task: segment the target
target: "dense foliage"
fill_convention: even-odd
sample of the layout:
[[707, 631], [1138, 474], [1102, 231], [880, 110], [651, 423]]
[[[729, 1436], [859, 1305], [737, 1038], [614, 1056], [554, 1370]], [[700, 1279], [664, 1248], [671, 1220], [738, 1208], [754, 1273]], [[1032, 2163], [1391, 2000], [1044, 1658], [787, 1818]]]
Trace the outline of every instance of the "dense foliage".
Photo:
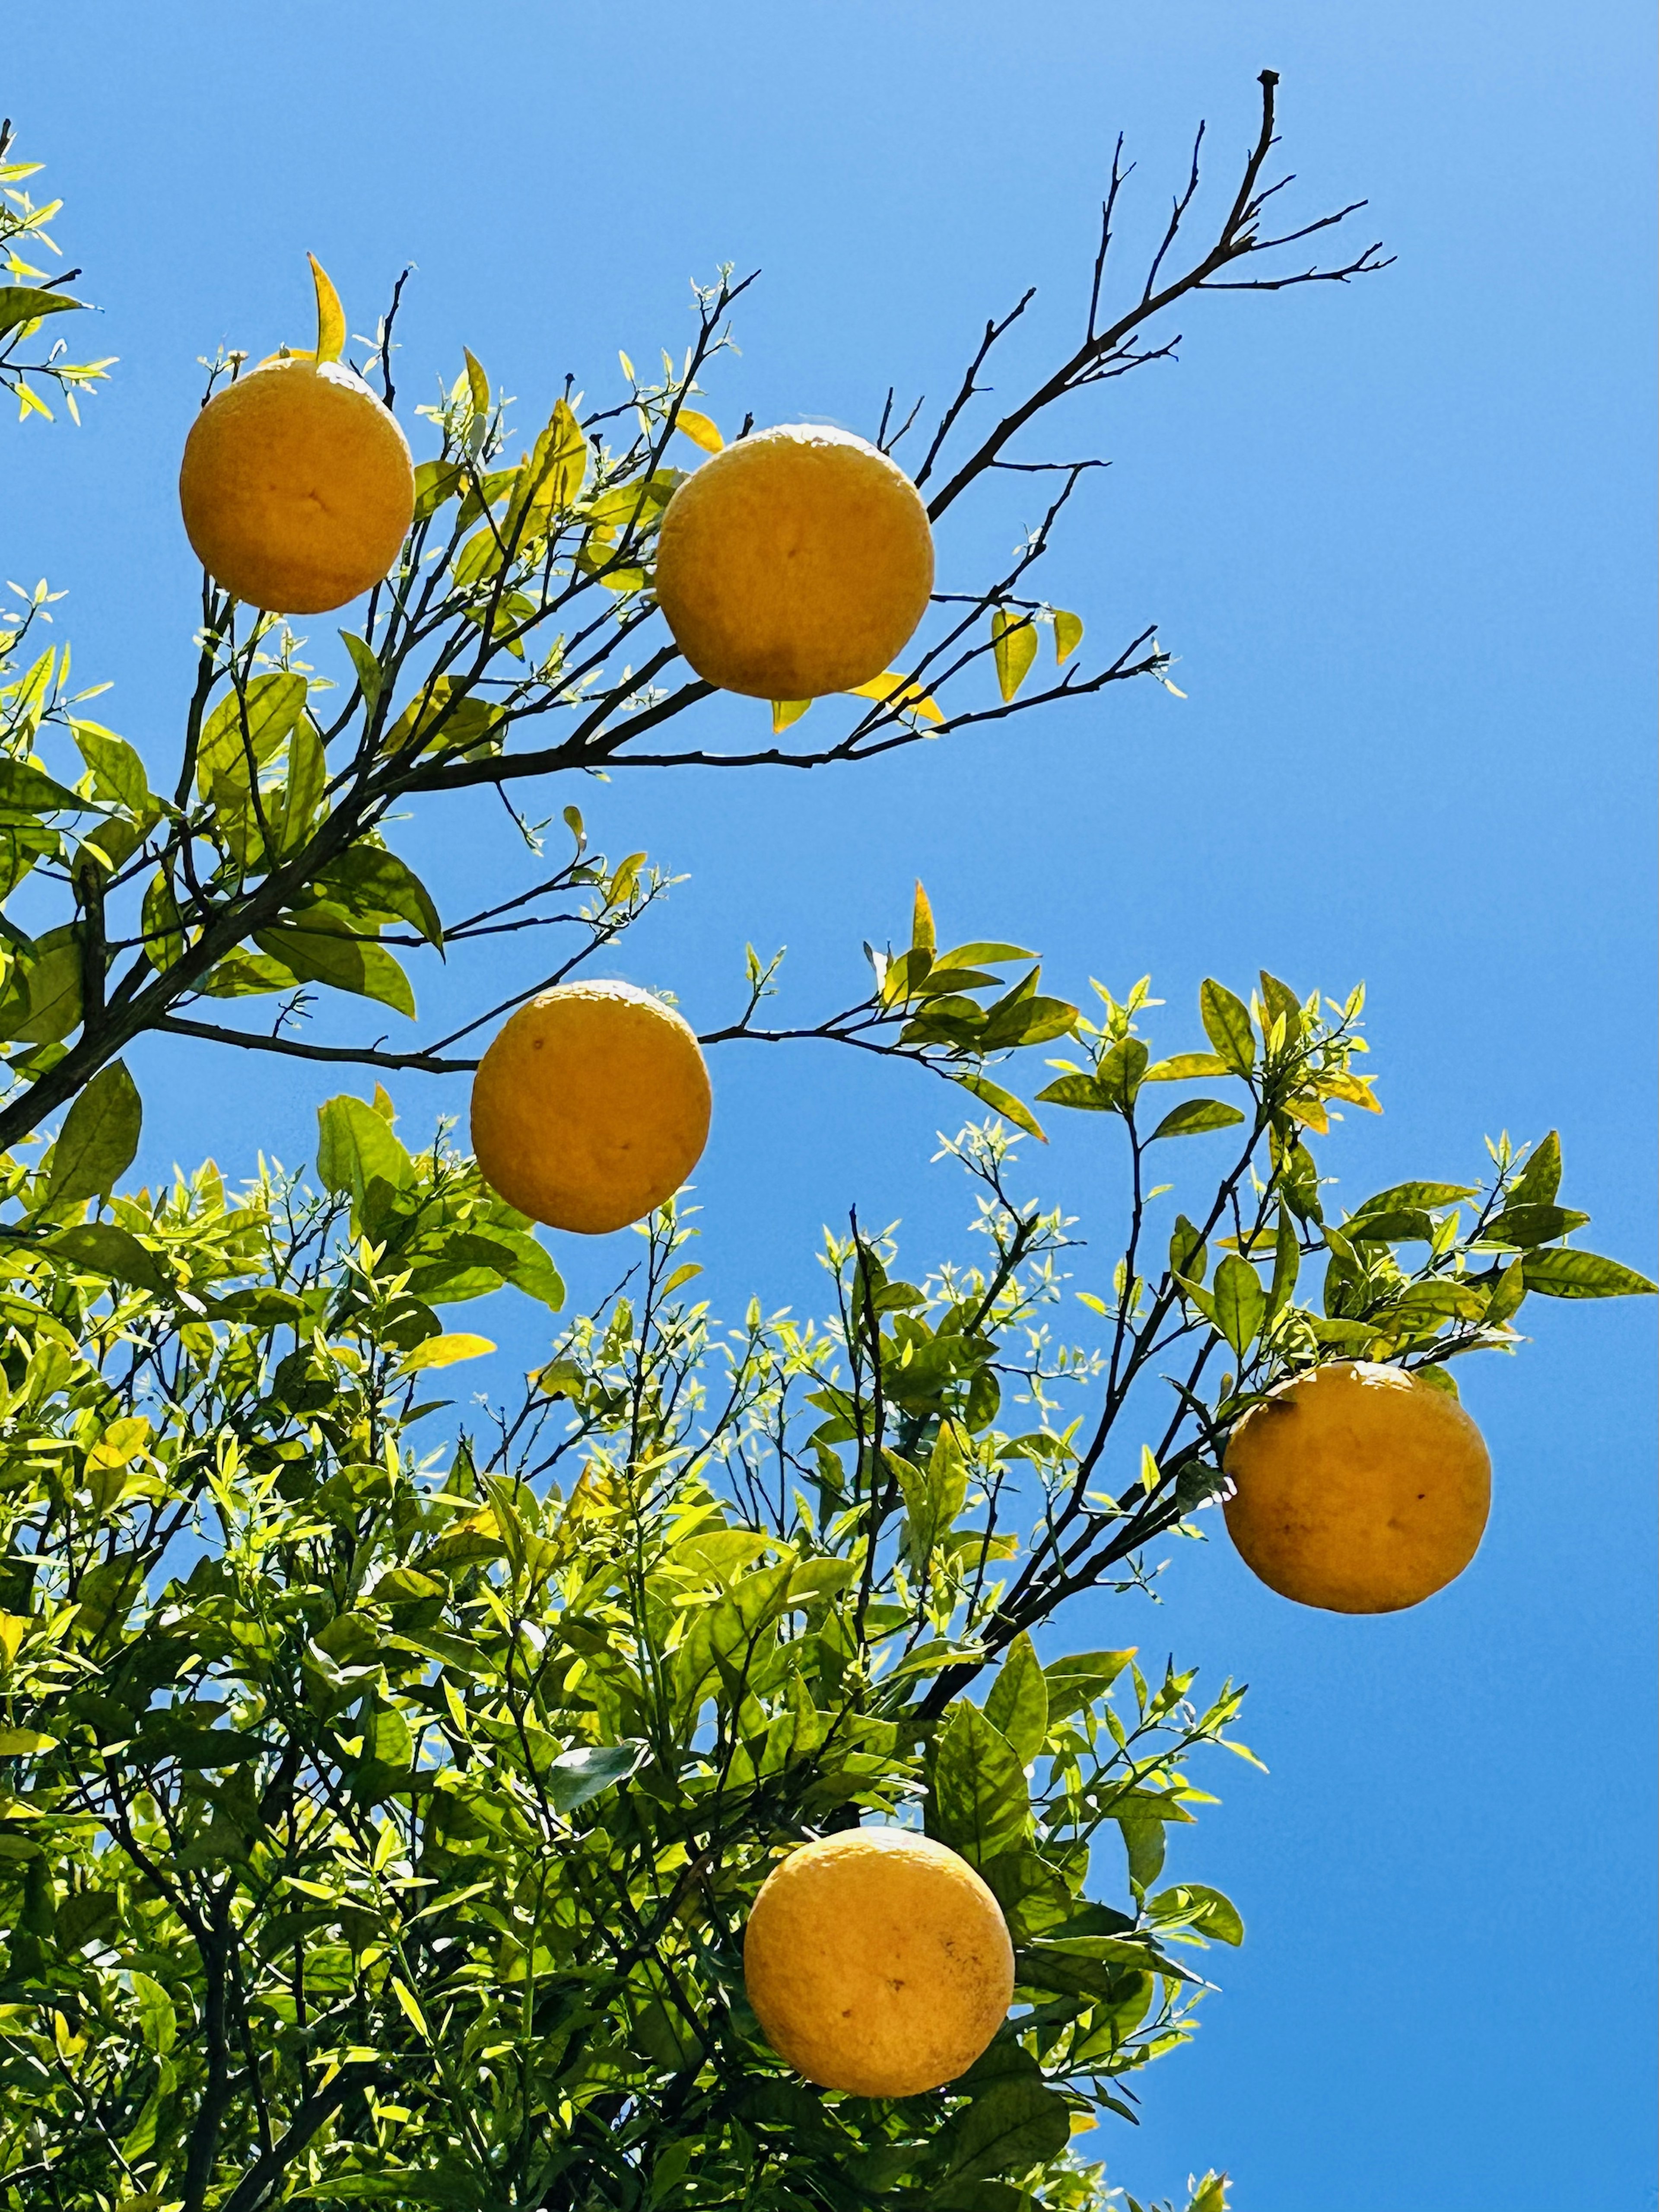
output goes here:
[[[1088, 1348], [1058, 1333], [1066, 1225], [1010, 1189], [1012, 1137], [994, 1123], [950, 1147], [974, 1182], [978, 1254], [907, 1281], [890, 1242], [854, 1232], [826, 1250], [834, 1311], [819, 1326], [761, 1310], [724, 1329], [694, 1297], [690, 1221], [658, 1215], [613, 1298], [563, 1326], [521, 1400], [433, 1447], [447, 1369], [489, 1345], [442, 1327], [437, 1309], [512, 1284], [556, 1309], [562, 1293], [548, 1255], [444, 1141], [407, 1152], [384, 1099], [336, 1098], [321, 1110], [316, 1194], [271, 1173], [234, 1198], [216, 1174], [100, 1204], [88, 1100], [36, 1167], [7, 1168], [0, 1496], [1, 2200], [14, 2207], [392, 2201], [477, 2208], [923, 2204], [951, 2212], [1094, 2204], [1103, 2184], [1067, 2147], [1099, 2110], [1128, 2112], [1134, 2074], [1188, 2036], [1206, 1941], [1243, 1935], [1228, 1899], [1188, 1878], [1160, 1888], [1166, 1830], [1206, 1801], [1191, 1755], [1231, 1740], [1239, 1692], [1044, 1632], [1071, 1593], [1145, 1582], [1152, 1537], [1195, 1532], [1228, 1428], [1273, 1380], [1339, 1346], [1446, 1375], [1453, 1356], [1510, 1342], [1521, 1299], [1642, 1288], [1638, 1278], [1560, 1241], [1584, 1218], [1558, 1206], [1555, 1140], [1518, 1165], [1500, 1147], [1486, 1189], [1416, 1181], [1328, 1222], [1310, 1140], [1338, 1101], [1371, 1103], [1352, 1065], [1358, 1007], [1304, 1003], [1266, 976], [1253, 1006], [1206, 984], [1206, 1050], [1151, 1059], [1145, 985], [1074, 1027], [1082, 1049], [1048, 1095], [1121, 1126], [1131, 1159], [1129, 1237]], [[1020, 1947], [1016, 2014], [974, 2072], [945, 2092], [889, 2105], [817, 2092], [787, 2075], [761, 2039], [741, 1992], [745, 1907], [780, 1850], [865, 1814], [924, 1821], [986, 1874]], [[1143, 1180], [1207, 1132], [1238, 1147], [1191, 1218]], [[1145, 1110], [1198, 1079], [1233, 1092]]]

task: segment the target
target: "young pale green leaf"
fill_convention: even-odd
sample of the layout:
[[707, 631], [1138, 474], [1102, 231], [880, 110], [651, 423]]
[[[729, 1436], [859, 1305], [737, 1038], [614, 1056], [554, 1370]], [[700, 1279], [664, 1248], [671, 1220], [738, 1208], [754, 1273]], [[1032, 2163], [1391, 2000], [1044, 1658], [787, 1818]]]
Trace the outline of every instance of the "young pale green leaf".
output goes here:
[[204, 724], [197, 751], [197, 779], [199, 795], [207, 799], [222, 779], [246, 792], [251, 783], [250, 757], [255, 769], [270, 761], [304, 711], [308, 691], [305, 676], [294, 672], [276, 672], [258, 676], [240, 692], [233, 687], [211, 711]]
[[138, 1091], [123, 1061], [115, 1060], [94, 1075], [74, 1101], [49, 1158], [45, 1207], [52, 1209], [107, 1194], [136, 1156], [142, 1130], [143, 1109]]
[[1255, 1054], [1255, 1031], [1249, 1008], [1235, 994], [1213, 979], [1206, 979], [1201, 986], [1200, 1002], [1202, 1024], [1214, 1049], [1231, 1073], [1247, 1077], [1254, 1066]]
[[1199, 1098], [1185, 1101], [1164, 1117], [1152, 1133], [1149, 1143], [1164, 1138], [1200, 1133], [1239, 1124], [1246, 1118], [1240, 1109], [1224, 1102], [1212, 1099]]
[[992, 616], [994, 659], [1002, 698], [1006, 703], [1012, 703], [1036, 656], [1038, 640], [1033, 617], [1000, 608]]

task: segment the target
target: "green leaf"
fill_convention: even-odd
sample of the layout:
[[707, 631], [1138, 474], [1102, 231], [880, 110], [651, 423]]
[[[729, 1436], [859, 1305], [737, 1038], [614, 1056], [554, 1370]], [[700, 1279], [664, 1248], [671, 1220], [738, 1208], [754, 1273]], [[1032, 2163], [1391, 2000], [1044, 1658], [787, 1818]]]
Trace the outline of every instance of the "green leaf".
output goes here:
[[1051, 1725], [1098, 1701], [1135, 1656], [1135, 1646], [1121, 1650], [1100, 1650], [1066, 1655], [1050, 1663], [1044, 1670], [1048, 1699], [1048, 1717]]
[[328, 782], [326, 758], [322, 743], [308, 716], [302, 716], [294, 727], [289, 741], [288, 774], [280, 793], [274, 795], [265, 811], [278, 860], [286, 859], [296, 852], [311, 832]]
[[1510, 1203], [1482, 1229], [1478, 1241], [1482, 1244], [1497, 1244], [1522, 1249], [1549, 1243], [1589, 1223], [1589, 1214], [1547, 1203]]
[[1000, 608], [992, 614], [992, 631], [994, 664], [1003, 702], [1013, 702], [1037, 654], [1038, 641], [1033, 617]]
[[240, 950], [227, 956], [213, 968], [199, 987], [205, 994], [222, 998], [263, 994], [293, 988], [298, 980], [284, 963], [269, 956], [251, 954]]
[[1175, 1055], [1155, 1063], [1147, 1068], [1142, 1079], [1143, 1082], [1164, 1081], [1180, 1081], [1230, 1074], [1233, 1071], [1229, 1063], [1216, 1054], [1206, 1053], [1191, 1053]]
[[444, 930], [435, 905], [422, 883], [397, 854], [378, 847], [356, 844], [330, 862], [317, 878], [318, 886], [359, 920], [374, 921], [398, 918], [406, 921], [433, 945], [441, 948]]
[[1244, 1925], [1236, 1906], [1219, 1891], [1203, 1884], [1182, 1884], [1166, 1889], [1147, 1901], [1146, 1917], [1155, 1923], [1188, 1925], [1200, 1934], [1237, 1948], [1244, 1939]]
[[1062, 1075], [1036, 1093], [1036, 1103], [1054, 1104], [1078, 1110], [1104, 1111], [1112, 1110], [1113, 1102], [1104, 1095], [1093, 1075], [1077, 1071]]
[[92, 1078], [71, 1106], [50, 1156], [46, 1206], [53, 1208], [106, 1195], [135, 1158], [141, 1135], [143, 1112], [139, 1093], [123, 1062], [116, 1060]]
[[403, 1356], [398, 1364], [397, 1372], [401, 1376], [428, 1369], [447, 1365], [493, 1352], [497, 1347], [494, 1342], [479, 1335], [457, 1332], [428, 1337]]
[[76, 1268], [165, 1295], [172, 1294], [175, 1286], [159, 1256], [149, 1249], [131, 1231], [108, 1222], [74, 1224], [57, 1233], [47, 1249], [64, 1256]]
[[231, 788], [246, 792], [251, 784], [249, 754], [256, 769], [270, 762], [303, 713], [308, 692], [305, 676], [293, 672], [276, 672], [256, 677], [240, 696], [233, 688], [205, 719], [197, 754], [198, 787], [204, 799], [212, 796], [216, 781], [228, 782]]
[[1562, 1298], [1589, 1298], [1659, 1293], [1659, 1286], [1637, 1272], [1612, 1260], [1575, 1249], [1528, 1250], [1522, 1262], [1527, 1291]]
[[542, 1778], [549, 1797], [556, 1810], [565, 1814], [633, 1775], [648, 1754], [649, 1746], [643, 1741], [600, 1747], [584, 1747], [564, 1752], [556, 1758]]
[[33, 817], [60, 811], [83, 812], [93, 809], [91, 801], [73, 793], [28, 762], [12, 757], [0, 757], [0, 814]]
[[1202, 1283], [1207, 1267], [1207, 1249], [1201, 1231], [1182, 1213], [1179, 1213], [1170, 1237], [1169, 1252], [1169, 1265], [1170, 1273]]
[[1231, 1073], [1246, 1077], [1254, 1066], [1255, 1053], [1255, 1031], [1249, 1009], [1235, 994], [1213, 979], [1206, 979], [1201, 987], [1200, 997], [1200, 1014], [1204, 1028], [1217, 1054]]
[[1085, 633], [1085, 626], [1080, 617], [1070, 611], [1055, 609], [1054, 616], [1054, 635], [1056, 664], [1062, 666], [1080, 643]]
[[1276, 1018], [1282, 1018], [1285, 1024], [1285, 1037], [1289, 1042], [1295, 1042], [1301, 1035], [1303, 1024], [1302, 1006], [1294, 990], [1264, 969], [1259, 974], [1262, 1000], [1270, 1023]]
[[0, 287], [0, 335], [20, 329], [23, 325], [56, 313], [82, 308], [87, 304], [58, 291], [19, 284]]
[[1431, 1240], [1435, 1228], [1430, 1215], [1421, 1209], [1399, 1206], [1358, 1215], [1343, 1224], [1343, 1232], [1354, 1243], [1389, 1243]]
[[1041, 1141], [1047, 1142], [1043, 1131], [1024, 1103], [982, 1074], [964, 1073], [953, 1079], [999, 1114]]
[[1235, 1253], [1228, 1253], [1221, 1260], [1216, 1270], [1212, 1290], [1217, 1322], [1230, 1346], [1241, 1361], [1258, 1333], [1266, 1313], [1266, 1298], [1255, 1269]]
[[57, 1737], [28, 1729], [0, 1726], [0, 1757], [34, 1755], [55, 1748], [59, 1741]]
[[1028, 1634], [1022, 1632], [1010, 1645], [984, 1705], [985, 1716], [1009, 1742], [1020, 1761], [1028, 1765], [1040, 1755], [1045, 1741], [1048, 1718], [1048, 1695], [1044, 1673]]
[[1152, 1142], [1164, 1138], [1199, 1133], [1242, 1123], [1246, 1117], [1239, 1109], [1218, 1100], [1200, 1098], [1188, 1100], [1171, 1110], [1158, 1125], [1148, 1141]]
[[931, 1768], [927, 1820], [928, 1830], [976, 1866], [1021, 1844], [1030, 1813], [1024, 1764], [1008, 1740], [978, 1708], [964, 1702], [955, 1706], [935, 1745]]
[[1121, 1039], [1103, 1055], [1096, 1068], [1096, 1082], [1110, 1105], [1123, 1109], [1131, 1105], [1144, 1078], [1148, 1058], [1147, 1047], [1139, 1039], [1132, 1036]]
[[176, 2042], [177, 2020], [174, 2002], [166, 1988], [149, 1976], [133, 1969], [128, 1976], [139, 2008], [140, 2030], [145, 2047], [155, 2057], [164, 2057]]
[[951, 1532], [966, 1499], [967, 1465], [954, 1425], [942, 1423], [925, 1472], [895, 1455], [890, 1455], [890, 1464], [899, 1480], [909, 1524], [911, 1555], [919, 1567], [923, 1566], [940, 1539]]
[[1553, 1203], [1557, 1197], [1562, 1172], [1561, 1151], [1558, 1131], [1552, 1130], [1536, 1146], [1508, 1193], [1508, 1206]]
[[1046, 2085], [1035, 2062], [1020, 2051], [1018, 2055], [1026, 2062], [1016, 2070], [1012, 2066], [975, 2089], [971, 2102], [951, 2124], [949, 2185], [1024, 2170], [1059, 2157], [1071, 2138], [1071, 2110], [1062, 2097]]
[[146, 772], [141, 757], [128, 742], [94, 722], [74, 720], [70, 726], [77, 747], [92, 774], [100, 795], [118, 802], [137, 816], [144, 816], [160, 811], [149, 787]]
[[1301, 1258], [1298, 1236], [1286, 1207], [1280, 1206], [1277, 1225], [1274, 1261], [1268, 1304], [1268, 1318], [1274, 1317], [1290, 1304], [1298, 1276]]
[[339, 634], [350, 658], [367, 708], [372, 714], [380, 696], [384, 679], [384, 673], [374, 649], [361, 636], [342, 629]]
[[368, 1103], [348, 1094], [328, 1100], [318, 1111], [319, 1135], [316, 1166], [325, 1189], [338, 1194], [349, 1194], [356, 1205], [362, 1205], [371, 1186], [378, 1182], [396, 1191], [410, 1188], [416, 1178], [413, 1161], [383, 1117]]
[[1375, 1213], [1437, 1208], [1452, 1205], [1477, 1194], [1474, 1187], [1422, 1181], [1413, 1181], [1388, 1188], [1367, 1199], [1355, 1212], [1355, 1221]]
[[405, 972], [390, 952], [373, 940], [355, 933], [350, 917], [337, 908], [321, 905], [307, 908], [296, 921], [256, 932], [253, 941], [265, 954], [283, 963], [299, 981], [318, 982], [383, 1003], [411, 1019], [416, 1018], [414, 994]]

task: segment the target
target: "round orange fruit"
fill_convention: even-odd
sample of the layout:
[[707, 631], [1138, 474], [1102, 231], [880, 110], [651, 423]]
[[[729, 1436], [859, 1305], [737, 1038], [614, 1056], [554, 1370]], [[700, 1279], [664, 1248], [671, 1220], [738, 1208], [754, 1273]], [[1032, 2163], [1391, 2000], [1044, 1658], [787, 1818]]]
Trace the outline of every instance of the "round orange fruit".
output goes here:
[[787, 424], [741, 439], [699, 467], [675, 493], [665, 511], [657, 553], [658, 601], [684, 655], [699, 676], [726, 690], [775, 701], [800, 701], [853, 689], [886, 672], [914, 633], [928, 603], [933, 579], [933, 553], [927, 514], [914, 485], [886, 455], [849, 432], [816, 426]]
[[415, 483], [410, 448], [398, 421], [352, 370], [342, 363], [288, 356], [264, 364], [216, 394], [198, 414], [185, 442], [179, 483], [183, 519], [193, 550], [217, 583], [236, 599], [264, 611], [304, 615], [339, 608], [383, 580], [397, 556], [414, 514]]
[[1224, 1462], [1235, 1491], [1224, 1506], [1230, 1534], [1247, 1565], [1270, 1589], [1304, 1604], [1338, 1612], [1371, 1614], [1413, 1607], [1455, 1578], [1474, 1556], [1488, 1517], [1492, 1464], [1480, 1430], [1454, 1396], [1395, 1365], [1340, 1360], [1319, 1366], [1280, 1385], [1239, 1422]]
[[470, 1127], [474, 1152], [485, 1179], [512, 1206], [550, 1227], [600, 1235], [639, 1220], [672, 1196], [696, 1165], [707, 1139], [713, 1103], [708, 1073], [696, 1036], [678, 1014], [651, 994], [619, 981], [580, 981], [558, 986], [518, 1009], [493, 1041], [475, 1073]]
[[800, 2074], [820, 2085], [873, 2097], [910, 2097], [958, 2078], [988, 2047], [1007, 2014], [1014, 1984], [1013, 1952], [1003, 1916], [990, 1889], [966, 1861], [944, 1845], [909, 1831], [877, 1827], [848, 1831], [808, 1843], [775, 1867], [758, 1893], [744, 1933], [744, 1978], [749, 1999], [774, 2050]]

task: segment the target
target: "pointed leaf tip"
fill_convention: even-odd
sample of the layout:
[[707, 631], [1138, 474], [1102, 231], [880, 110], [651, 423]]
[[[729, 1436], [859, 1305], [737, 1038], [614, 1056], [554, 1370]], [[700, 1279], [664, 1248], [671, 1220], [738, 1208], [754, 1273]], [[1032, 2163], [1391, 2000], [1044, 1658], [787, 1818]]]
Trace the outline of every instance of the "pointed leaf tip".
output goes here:
[[319, 365], [341, 359], [347, 335], [343, 308], [333, 284], [314, 255], [307, 255], [315, 289], [317, 309], [317, 337], [314, 358]]

